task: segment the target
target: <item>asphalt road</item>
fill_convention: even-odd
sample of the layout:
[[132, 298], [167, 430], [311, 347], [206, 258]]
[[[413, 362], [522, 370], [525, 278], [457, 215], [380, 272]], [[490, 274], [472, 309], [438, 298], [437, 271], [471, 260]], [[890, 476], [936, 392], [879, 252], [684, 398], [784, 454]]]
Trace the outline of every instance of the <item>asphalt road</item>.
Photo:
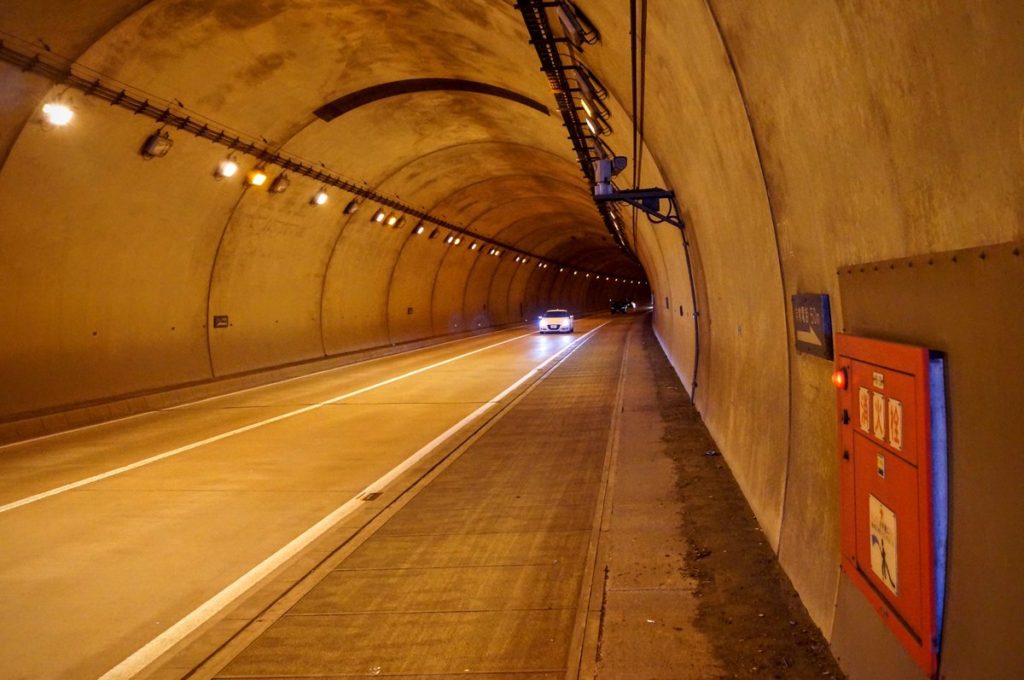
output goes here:
[[[377, 491], [392, 499], [529, 387], [564, 355], [557, 355], [605, 320], [581, 320], [573, 336], [542, 336], [520, 329], [451, 343], [31, 441], [0, 447], [0, 667], [7, 678], [131, 676], [182, 643], [225, 626], [225, 611], [245, 625], [237, 604], [274, 578], [294, 585], [339, 541], [358, 532], [368, 516], [362, 500]], [[440, 506], [460, 513], [459, 492], [516, 461], [499, 457], [456, 484], [412, 499], [401, 522], [389, 525], [393, 541], [402, 541]], [[546, 592], [561, 603], [539, 628], [527, 621], [524, 631], [569, 645], [574, 615], [570, 600], [582, 577], [561, 575]], [[569, 504], [587, 504], [573, 530], [588, 531], [597, 481], [592, 470]], [[496, 450], [509, 452], [526, 438], [537, 444], [539, 435], [517, 425]], [[519, 533], [546, 516], [524, 512], [504, 533]], [[545, 430], [556, 435], [565, 415], [542, 421]], [[546, 661], [553, 670], [564, 666], [562, 647]], [[482, 608], [482, 626], [493, 627], [493, 609]], [[579, 396], [578, 391], [552, 397], [555, 406]], [[554, 408], [549, 405], [529, 419], [532, 423]], [[599, 397], [611, 408], [606, 384]], [[607, 337], [613, 324], [589, 339]]]

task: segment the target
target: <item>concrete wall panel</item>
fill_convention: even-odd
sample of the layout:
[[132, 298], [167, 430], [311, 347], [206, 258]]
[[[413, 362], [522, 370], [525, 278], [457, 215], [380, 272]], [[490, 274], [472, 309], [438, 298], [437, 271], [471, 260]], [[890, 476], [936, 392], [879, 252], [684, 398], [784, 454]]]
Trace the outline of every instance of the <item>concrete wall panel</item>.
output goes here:
[[206, 298], [214, 256], [222, 229], [243, 189], [214, 182], [210, 174], [218, 154], [208, 146], [193, 146], [160, 161], [145, 162], [134, 152], [154, 127], [94, 100], [69, 96], [79, 111], [76, 129], [47, 129], [35, 123], [26, 127], [0, 173], [0, 250], [3, 254], [4, 285], [0, 287], [0, 304], [10, 322], [0, 337], [1, 367], [0, 417], [210, 378], [206, 333]]
[[251, 187], [239, 204], [221, 240], [210, 286], [210, 315], [228, 315], [230, 327], [210, 329], [210, 349], [215, 375], [224, 375], [321, 357], [324, 353], [321, 334], [320, 299], [327, 262], [339, 233], [339, 225], [335, 212], [311, 205], [299, 190], [278, 196]]

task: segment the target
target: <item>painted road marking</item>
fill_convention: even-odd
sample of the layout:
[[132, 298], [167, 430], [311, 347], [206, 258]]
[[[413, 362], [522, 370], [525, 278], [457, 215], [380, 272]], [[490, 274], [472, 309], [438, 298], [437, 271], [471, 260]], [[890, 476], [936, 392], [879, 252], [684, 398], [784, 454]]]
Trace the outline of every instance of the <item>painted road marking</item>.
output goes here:
[[348, 393], [229, 431], [161, 453], [127, 465], [49, 490], [0, 506], [0, 514], [137, 469], [228, 438], [274, 423], [322, 408], [445, 365], [487, 350], [533, 335], [528, 333], [464, 353]]
[[366, 494], [380, 491], [397, 477], [432, 451], [452, 435], [494, 406], [529, 379], [570, 349], [580, 346], [609, 322], [605, 322], [564, 347], [528, 372], [507, 388], [426, 444], [397, 466], [242, 576], [102, 676], [99, 680], [119, 680], [133, 677], [235, 600], [311, 544], [362, 505], [361, 497]]
[[[475, 338], [459, 338], [391, 354], [363, 359], [346, 364], [324, 368], [304, 374], [280, 379], [198, 399], [166, 407], [143, 411], [120, 417], [87, 424], [11, 442], [0, 444], [0, 449], [23, 445], [97, 428], [156, 413], [183, 409], [206, 402], [239, 395], [247, 392], [274, 387], [283, 384], [315, 377], [330, 372], [341, 371], [366, 364], [404, 356], [437, 348]], [[512, 339], [520, 338], [531, 334], [524, 334]]]

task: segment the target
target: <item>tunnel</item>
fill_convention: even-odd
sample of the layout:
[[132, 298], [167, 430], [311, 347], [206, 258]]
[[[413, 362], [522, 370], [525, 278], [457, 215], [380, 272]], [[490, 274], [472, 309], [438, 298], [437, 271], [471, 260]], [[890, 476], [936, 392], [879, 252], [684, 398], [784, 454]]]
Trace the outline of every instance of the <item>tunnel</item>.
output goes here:
[[[760, 540], [807, 628], [848, 678], [1008, 678], [1024, 676], [1022, 602], [1024, 436], [1016, 402], [1024, 390], [1024, 4], [1010, 0], [745, 3], [722, 0], [297, 0], [4, 0], [0, 16], [0, 432], [3, 635], [0, 662], [15, 677], [214, 677], [268, 677], [244, 659], [275, 659], [274, 630], [252, 624], [302, 610], [301, 585], [343, 553], [359, 565], [364, 533], [393, 541], [435, 510], [466, 514], [473, 486], [557, 483], [544, 505], [587, 508], [576, 582], [600, 601], [601, 508], [625, 488], [684, 499], [715, 495], [685, 481], [695, 460], [724, 474], [741, 499], [718, 514]], [[175, 471], [174, 489], [219, 491], [251, 479], [255, 496], [220, 507], [201, 493], [188, 502], [264, 536], [232, 552], [267, 567], [233, 591], [187, 587], [188, 607], [154, 609], [104, 639], [91, 607], [121, 621], [139, 606], [119, 601], [111, 584], [150, 578], [122, 569], [80, 602], [54, 591], [81, 592], [95, 561], [136, 564], [139, 550], [189, 572], [187, 540], [173, 533], [172, 509], [149, 525], [146, 504], [171, 480], [146, 477], [166, 463], [315, 413], [340, 420], [293, 427], [240, 470], [217, 458]], [[600, 630], [611, 656], [617, 629], [648, 644], [661, 617], [640, 615], [635, 630], [576, 598], [555, 619], [504, 631], [521, 646], [565, 643], [548, 666], [494, 666], [494, 677], [812, 677], [786, 662], [724, 675], [720, 644], [690, 671], [664, 664], [624, 669], [593, 651]], [[268, 491], [282, 462], [320, 490], [309, 517], [367, 500], [350, 516], [273, 565], [259, 561], [317, 523], [291, 524], [289, 505]], [[385, 460], [385, 445], [418, 451], [331, 495], [320, 487], [348, 431], [370, 438], [353, 456]], [[366, 662], [350, 675], [455, 675], [484, 670]], [[134, 665], [120, 663], [171, 632], [202, 606], [220, 612]], [[538, 334], [537, 318], [552, 308], [572, 312], [577, 326], [571, 334]], [[132, 541], [100, 545], [81, 534], [107, 523], [131, 523]], [[653, 456], [634, 480], [628, 457], [675, 447], [689, 451], [689, 464]], [[672, 572], [700, 579], [701, 547], [686, 542]], [[203, 557], [201, 571], [219, 584], [235, 581], [234, 568]], [[873, 490], [904, 472], [915, 479], [891, 502]], [[906, 397], [892, 397], [879, 367], [914, 382]], [[651, 517], [686, 527], [687, 514], [668, 504]], [[665, 617], [679, 616], [695, 599], [680, 590]], [[654, 559], [658, 550], [638, 543], [619, 558]], [[684, 632], [663, 653], [690, 654]], [[208, 676], [191, 672], [213, 658], [226, 660]], [[537, 459], [513, 458], [509, 448], [533, 446]], [[74, 620], [60, 638], [38, 632]], [[890, 424], [864, 449], [880, 418]], [[388, 484], [418, 474], [401, 493]]]

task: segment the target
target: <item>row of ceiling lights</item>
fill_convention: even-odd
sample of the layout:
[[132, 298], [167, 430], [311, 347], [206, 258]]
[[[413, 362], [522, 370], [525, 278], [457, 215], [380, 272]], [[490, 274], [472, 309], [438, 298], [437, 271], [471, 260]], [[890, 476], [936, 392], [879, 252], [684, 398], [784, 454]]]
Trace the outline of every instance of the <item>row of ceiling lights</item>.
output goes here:
[[[284, 171], [270, 181], [265, 167], [259, 165], [245, 174], [246, 186], [257, 187], [267, 186], [268, 193], [277, 194], [285, 192], [292, 182]], [[146, 160], [165, 157], [174, 144], [168, 132], [161, 129], [148, 136], [139, 152]], [[67, 104], [58, 100], [44, 104], [42, 111], [45, 123], [51, 126], [63, 127], [69, 124], [74, 117], [74, 111]], [[398, 229], [403, 228], [407, 221], [406, 216], [387, 211], [381, 206], [371, 217], [369, 221]], [[216, 165], [214, 176], [217, 180], [235, 177], [240, 170], [240, 165], [232, 154]], [[486, 252], [490, 256], [501, 257], [504, 250], [485, 242], [473, 240], [468, 245], [470, 251]], [[329, 199], [326, 187], [321, 187], [310, 199], [310, 205], [323, 206]], [[640, 281], [597, 274], [594, 279], [638, 285]], [[464, 239], [462, 234], [450, 232], [443, 241], [450, 246], [459, 246]], [[357, 198], [352, 198], [343, 211], [345, 215], [352, 215], [359, 209], [361, 201]], [[422, 219], [412, 230], [413, 235], [423, 234], [427, 229]], [[518, 254], [515, 258], [516, 264], [527, 264], [531, 258]], [[428, 236], [431, 240], [437, 237], [441, 230], [435, 226]], [[551, 262], [538, 261], [538, 268], [549, 269]], [[592, 273], [584, 272], [586, 278], [590, 278]], [[579, 271], [574, 269], [573, 276], [579, 275]], [[558, 271], [563, 272], [567, 269], [561, 266]]]
[[[605, 102], [609, 92], [594, 73], [578, 56], [587, 45], [595, 45], [602, 39], [597, 27], [572, 0], [534, 0], [532, 9], [541, 11], [535, 16], [546, 17], [541, 21], [547, 26], [546, 10], [552, 8], [561, 26], [564, 41], [568, 44], [570, 65], [563, 67], [561, 53], [556, 50], [543, 54], [553, 54], [555, 63], [549, 65], [549, 72], [560, 73], [556, 80], [564, 82], [557, 88], [573, 107], [563, 114], [568, 117], [566, 124], [578, 130], [586, 150], [578, 150], [579, 160], [588, 178], [593, 179], [589, 167], [595, 156], [599, 159], [610, 159], [616, 155], [602, 137], [613, 132], [610, 124], [611, 110]], [[599, 206], [600, 213], [607, 216], [616, 239], [623, 248], [630, 249], [623, 235], [622, 219], [616, 206], [607, 203]], [[556, 39], [549, 35], [533, 36], [539, 54], [543, 53], [540, 44], [546, 40], [553, 46]], [[563, 81], [570, 74], [575, 86]], [[584, 114], [580, 122], [580, 110]], [[524, 17], [529, 13], [524, 8]]]

